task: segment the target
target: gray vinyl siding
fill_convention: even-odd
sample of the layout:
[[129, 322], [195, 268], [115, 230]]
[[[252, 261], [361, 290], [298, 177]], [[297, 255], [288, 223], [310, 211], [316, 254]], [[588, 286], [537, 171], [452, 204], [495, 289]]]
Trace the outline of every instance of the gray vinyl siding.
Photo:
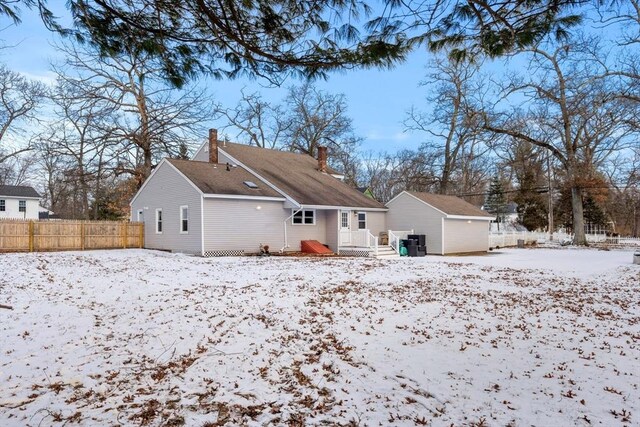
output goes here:
[[386, 205], [389, 209], [386, 216], [387, 226], [390, 230], [405, 231], [413, 229], [416, 234], [426, 234], [427, 254], [443, 254], [442, 249], [442, 220], [444, 214], [424, 203], [407, 194], [402, 194]]
[[[287, 228], [289, 245], [292, 247], [288, 250], [300, 250], [300, 244], [301, 240], [316, 240], [323, 244], [327, 244], [327, 226], [326, 215], [327, 211], [321, 210], [316, 210], [316, 225], [293, 225], [290, 219], [288, 222]], [[286, 217], [290, 216], [292, 212], [289, 208], [284, 211]]]
[[[209, 161], [208, 143], [205, 143], [195, 154], [192, 160], [207, 162]], [[224, 163], [231, 162], [220, 150], [219, 153], [218, 163]], [[220, 148], [224, 149], [221, 143]]]
[[[168, 163], [164, 162], [149, 180], [131, 206], [132, 220], [138, 221], [138, 210], [143, 210], [144, 219], [145, 247], [152, 249], [170, 250], [174, 252], [201, 254], [201, 197], [199, 192], [181, 175]], [[180, 209], [181, 205], [187, 205], [189, 209], [189, 229], [187, 234], [180, 234]], [[158, 208], [162, 208], [163, 222], [163, 234], [156, 234], [156, 212]]]
[[[386, 224], [386, 213], [377, 211], [367, 211], [367, 227], [374, 236], [379, 236], [380, 232], [387, 231]], [[356, 216], [355, 224], [357, 229], [357, 218]]]
[[463, 253], [470, 252], [486, 252], [489, 248], [488, 237], [489, 221], [483, 220], [446, 219], [444, 219], [444, 233], [446, 237], [445, 242], [445, 254]]
[[203, 144], [195, 154], [192, 160], [199, 161], [207, 162], [209, 161], [208, 150], [208, 142]]
[[326, 225], [326, 243], [332, 251], [336, 252], [338, 251], [339, 237], [339, 230], [338, 226], [339, 216], [339, 210], [329, 210], [325, 211]]
[[[279, 251], [284, 245], [284, 222], [292, 213], [291, 209], [286, 209], [282, 201], [238, 200], [216, 198], [204, 199], [204, 228], [205, 232], [204, 247], [205, 251], [230, 250], [243, 250], [247, 253], [257, 253], [261, 244], [269, 245], [271, 251]], [[287, 222], [288, 251], [300, 251], [300, 240], [316, 240], [327, 244], [326, 221], [325, 211], [316, 211], [316, 225], [292, 225], [290, 218]]]

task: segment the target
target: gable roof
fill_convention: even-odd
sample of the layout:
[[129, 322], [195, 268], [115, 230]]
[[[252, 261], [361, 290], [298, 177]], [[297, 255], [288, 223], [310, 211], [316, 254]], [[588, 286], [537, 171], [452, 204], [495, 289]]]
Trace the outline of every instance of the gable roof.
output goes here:
[[441, 211], [447, 215], [494, 218], [495, 217], [458, 197], [454, 196], [436, 194], [410, 191], [405, 192], [424, 202]]
[[41, 197], [36, 190], [29, 186], [18, 186], [4, 185], [0, 185], [0, 196], [13, 197], [37, 198]]
[[[240, 167], [233, 167], [227, 172], [225, 164], [215, 164], [207, 162], [187, 160], [171, 159], [166, 160], [189, 180], [204, 194], [237, 195], [246, 196], [284, 198], [280, 194], [261, 181], [244, 169]], [[255, 183], [258, 188], [251, 188], [244, 183], [245, 181]]]
[[317, 160], [308, 155], [267, 149], [232, 143], [219, 144], [219, 149], [248, 168], [256, 173], [300, 204], [310, 206], [327, 206], [384, 209], [384, 205], [368, 197], [329, 174], [335, 172], [324, 173], [317, 170]]

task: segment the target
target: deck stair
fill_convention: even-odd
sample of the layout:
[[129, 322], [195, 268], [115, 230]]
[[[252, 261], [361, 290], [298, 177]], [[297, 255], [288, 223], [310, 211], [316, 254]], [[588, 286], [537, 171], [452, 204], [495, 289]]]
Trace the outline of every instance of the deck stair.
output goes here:
[[390, 246], [386, 245], [382, 245], [378, 247], [378, 252], [377, 256], [374, 256], [378, 259], [390, 259], [399, 258], [399, 254]]
[[319, 242], [315, 240], [305, 240], [301, 242], [301, 251], [305, 253], [322, 254], [333, 254], [333, 252], [325, 246]]

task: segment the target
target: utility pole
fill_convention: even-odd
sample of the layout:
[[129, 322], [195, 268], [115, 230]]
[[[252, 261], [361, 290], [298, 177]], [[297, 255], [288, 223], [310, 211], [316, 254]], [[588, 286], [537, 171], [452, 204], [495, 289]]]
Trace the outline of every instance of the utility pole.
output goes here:
[[550, 153], [547, 149], [547, 164], [548, 186], [548, 227], [549, 231], [550, 241], [553, 241], [554, 219], [553, 214], [553, 192], [551, 175], [550, 160]]

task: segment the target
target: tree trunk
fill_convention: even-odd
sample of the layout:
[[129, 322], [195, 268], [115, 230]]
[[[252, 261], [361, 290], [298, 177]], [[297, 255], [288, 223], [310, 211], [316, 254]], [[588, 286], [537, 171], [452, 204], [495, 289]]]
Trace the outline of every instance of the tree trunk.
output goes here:
[[587, 243], [584, 228], [583, 202], [582, 197], [582, 189], [574, 185], [571, 189], [571, 199], [573, 220], [574, 242], [573, 240], [574, 245], [587, 246]]

